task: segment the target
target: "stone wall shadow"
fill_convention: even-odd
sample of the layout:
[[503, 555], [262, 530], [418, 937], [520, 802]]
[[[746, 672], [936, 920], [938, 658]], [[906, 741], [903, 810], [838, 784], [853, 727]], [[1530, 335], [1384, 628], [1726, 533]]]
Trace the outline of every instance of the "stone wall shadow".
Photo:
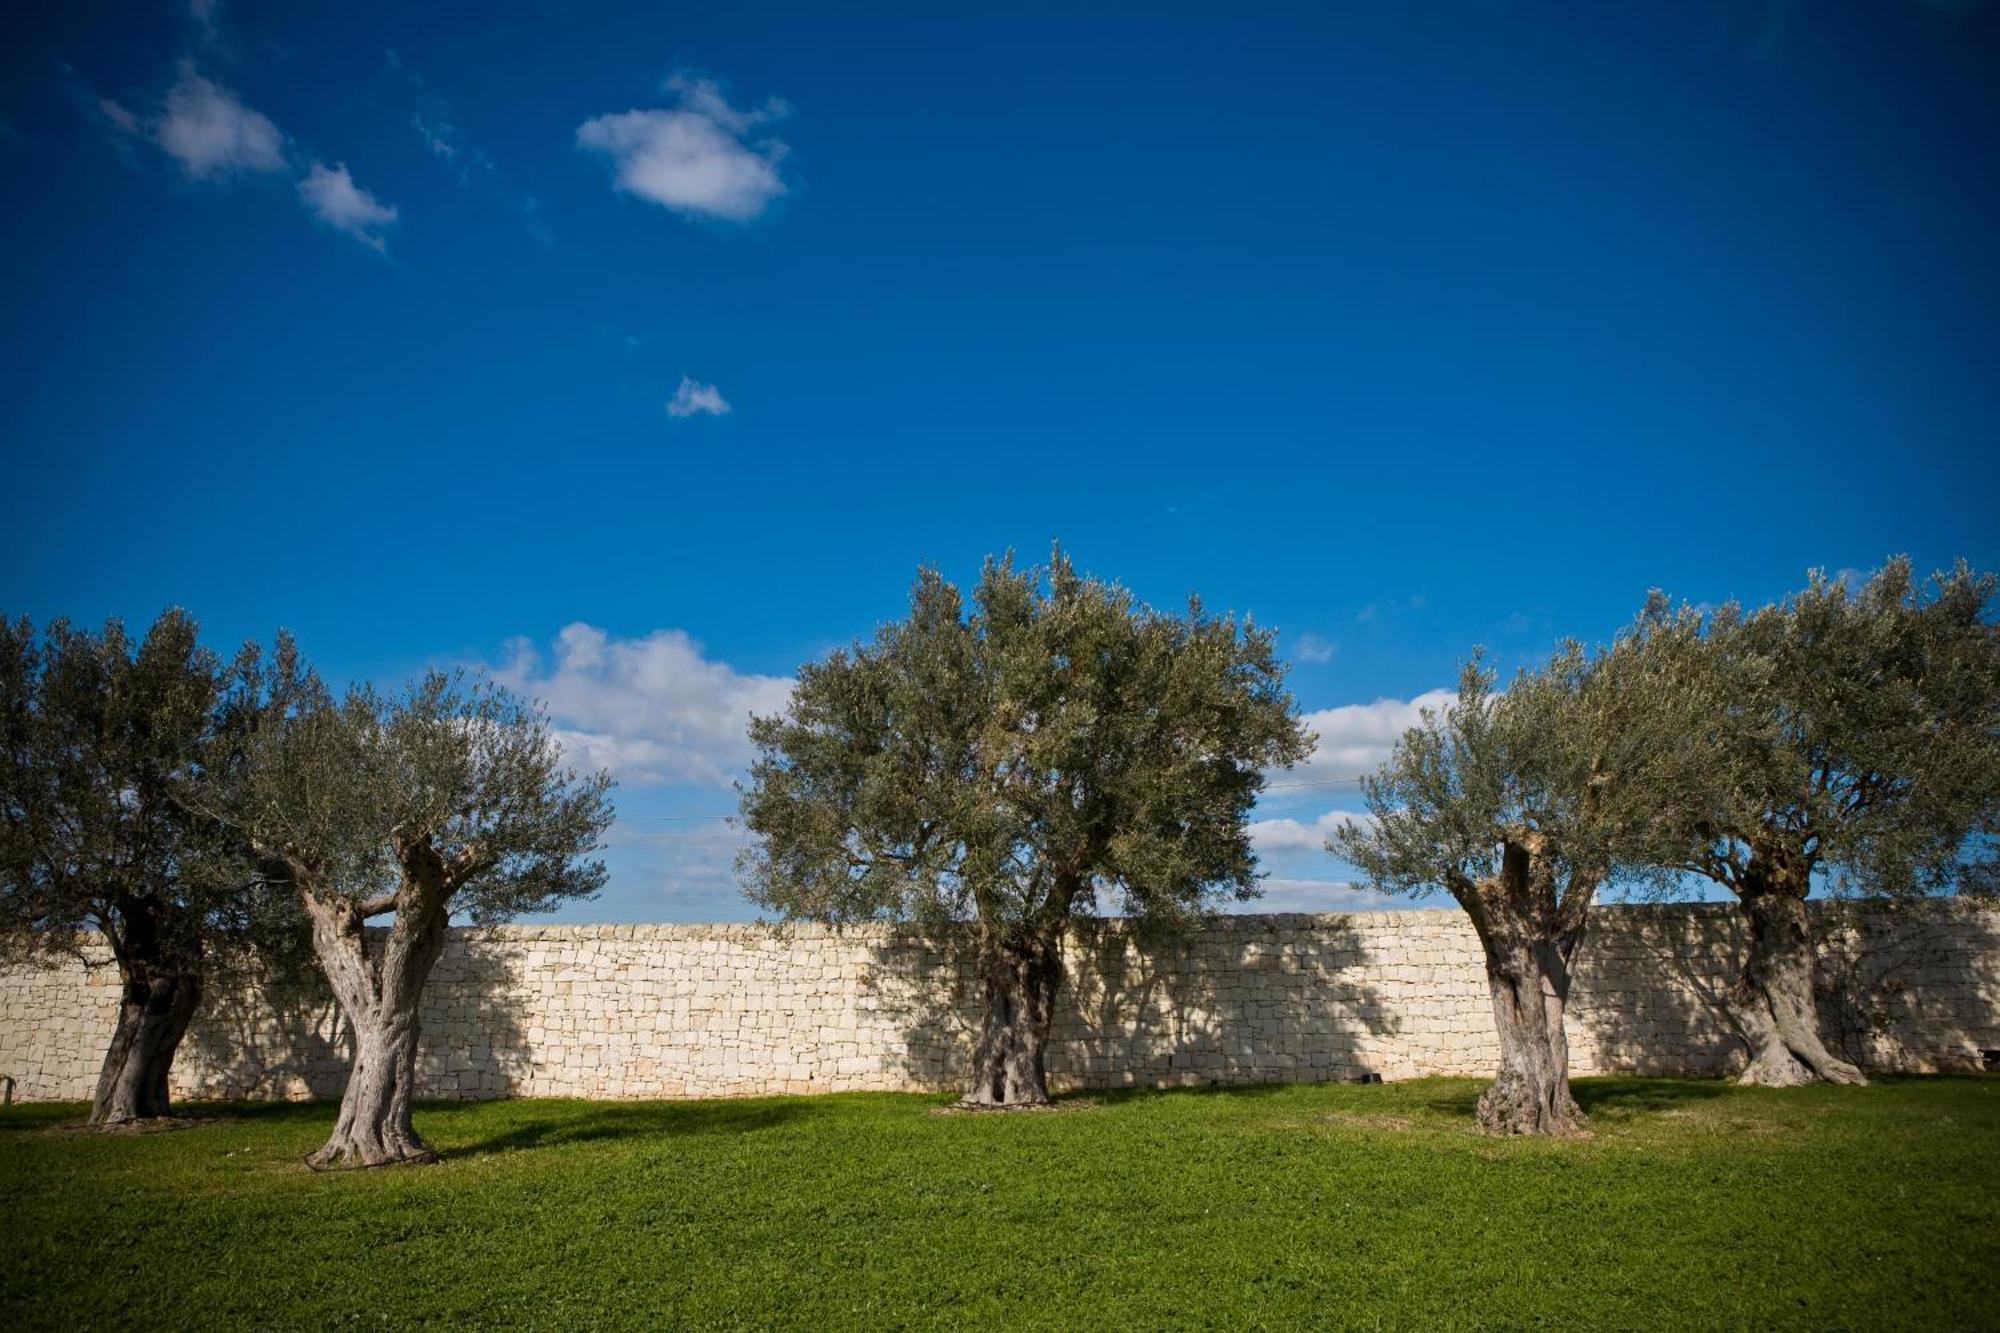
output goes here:
[[1595, 1069], [1600, 1072], [1645, 1075], [1725, 1074], [1742, 1068], [1746, 1050], [1723, 1000], [1741, 965], [1743, 928], [1734, 903], [1605, 905], [1593, 909], [1579, 958], [1568, 1010], [1573, 1026], [1580, 1026], [1596, 1046]]
[[1817, 985], [1823, 1039], [1839, 1054], [1866, 1069], [1920, 1073], [1976, 1071], [1983, 1068], [1982, 1050], [2000, 1048], [2000, 912], [1969, 907], [1963, 900], [1943, 898], [1899, 902], [1833, 902], [1820, 905], [1815, 920], [1820, 945]]
[[[1183, 931], [1120, 918], [1080, 920], [1066, 940], [1066, 977], [1050, 1042], [1050, 1085], [1059, 1090], [1236, 1085], [1337, 1080], [1374, 1072], [1371, 1042], [1394, 1038], [1400, 1023], [1366, 975], [1370, 959], [1357, 929], [1339, 915], [1271, 915], [1252, 917], [1216, 916]], [[900, 927], [871, 949], [871, 968], [884, 1001], [901, 1012], [903, 1075], [912, 1086], [940, 1090], [962, 1087], [980, 1014], [981, 997], [969, 930]]]
[[[1978, 1069], [1981, 1051], [2000, 1042], [2000, 912], [1952, 898], [1889, 903], [1815, 900], [1811, 905], [1817, 949], [1816, 992], [1822, 1035], [1837, 1052], [1867, 1070], [1908, 1072]], [[1740, 970], [1746, 935], [1735, 903], [1608, 906], [1594, 910], [1569, 1012], [1596, 1044], [1598, 1069], [1635, 1074], [1732, 1074], [1743, 1068], [1748, 1052], [1724, 1001]]]
[[[276, 970], [251, 961], [212, 984], [177, 1063], [176, 1080], [197, 1098], [236, 1100], [335, 1099], [344, 1091], [354, 1051], [352, 1032], [316, 966], [308, 960]], [[455, 929], [426, 984], [421, 1013], [418, 1070], [419, 1096], [436, 1099], [476, 1099], [511, 1095], [528, 1075], [531, 1054], [517, 1015], [518, 947], [487, 931]], [[387, 931], [371, 928], [367, 945], [379, 950]]]
[[422, 1097], [477, 1100], [515, 1095], [528, 1083], [534, 1061], [521, 1015], [525, 956], [524, 944], [499, 932], [474, 927], [455, 930], [426, 987], [419, 1047], [418, 1086]]

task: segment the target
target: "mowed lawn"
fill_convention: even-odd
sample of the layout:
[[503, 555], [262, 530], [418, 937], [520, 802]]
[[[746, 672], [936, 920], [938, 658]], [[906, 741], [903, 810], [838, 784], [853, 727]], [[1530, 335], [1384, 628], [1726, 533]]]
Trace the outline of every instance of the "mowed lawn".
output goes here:
[[448, 1157], [441, 1166], [321, 1176], [299, 1163], [330, 1126], [330, 1106], [193, 1108], [213, 1121], [166, 1133], [109, 1137], [71, 1132], [81, 1107], [20, 1107], [0, 1114], [0, 1202], [7, 1228], [0, 1328], [807, 1326], [1037, 1327], [1992, 1327], [2000, 1323], [2000, 1080], [1900, 1080], [1864, 1089], [1745, 1090], [1714, 1082], [1614, 1079], [1578, 1083], [1596, 1132], [1584, 1142], [1499, 1141], [1469, 1131], [1475, 1080], [1100, 1095], [1073, 1109], [1034, 1114], [937, 1114], [946, 1098], [882, 1094], [692, 1102], [598, 1103], [541, 1100], [426, 1106], [417, 1125]]

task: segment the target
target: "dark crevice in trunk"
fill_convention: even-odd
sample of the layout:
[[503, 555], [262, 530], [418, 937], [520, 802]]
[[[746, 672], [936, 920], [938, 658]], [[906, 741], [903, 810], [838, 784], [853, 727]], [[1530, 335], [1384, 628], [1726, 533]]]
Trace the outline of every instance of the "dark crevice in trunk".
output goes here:
[[1567, 1041], [1564, 1022], [1574, 962], [1584, 937], [1584, 912], [1594, 888], [1572, 884], [1564, 901], [1556, 896], [1551, 871], [1524, 848], [1509, 843], [1505, 848], [1499, 875], [1459, 892], [1482, 943], [1501, 1056], [1495, 1079], [1478, 1100], [1477, 1123], [1483, 1131], [1496, 1134], [1568, 1135], [1583, 1131], [1587, 1120], [1570, 1091]]
[[362, 914], [352, 903], [305, 896], [315, 951], [355, 1036], [355, 1055], [332, 1135], [307, 1161], [313, 1168], [366, 1167], [437, 1161], [437, 1155], [418, 1135], [412, 1123], [422, 986], [444, 945], [447, 914], [443, 901], [418, 900], [401, 903], [379, 956], [369, 956]]
[[1833, 1055], [1820, 1037], [1815, 992], [1815, 953], [1806, 901], [1811, 872], [1797, 860], [1760, 849], [1754, 853], [1736, 889], [1746, 926], [1747, 942], [1742, 972], [1727, 996], [1728, 1011], [1750, 1050], [1750, 1060], [1740, 1080], [1746, 1084], [1783, 1087], [1822, 1081], [1857, 1085], [1867, 1082], [1858, 1067]]
[[114, 1035], [103, 1062], [89, 1120], [90, 1125], [107, 1126], [165, 1117], [171, 1114], [169, 1086], [173, 1061], [201, 999], [200, 979], [189, 973], [164, 970], [139, 963], [121, 965], [121, 998]]
[[1530, 943], [1516, 936], [1509, 943], [1487, 950], [1486, 966], [1501, 1054], [1495, 1079], [1478, 1100], [1477, 1119], [1480, 1128], [1488, 1133], [1562, 1135], [1582, 1130], [1586, 1118], [1569, 1090], [1567, 1037], [1563, 1025], [1570, 985], [1569, 959], [1575, 954], [1573, 944], [1567, 951], [1554, 942]]
[[188, 947], [185, 925], [166, 904], [154, 899], [126, 895], [105, 918], [105, 935], [111, 940], [122, 987], [115, 1031], [103, 1060], [88, 1122], [96, 1127], [162, 1118], [171, 1114], [169, 1087], [173, 1061], [202, 998], [197, 951]]
[[1044, 1058], [1063, 971], [1060, 931], [1044, 931], [1017, 938], [998, 939], [981, 932], [979, 966], [984, 990], [985, 1010], [973, 1056], [971, 1081], [962, 1103], [969, 1106], [1008, 1107], [1050, 1104]]

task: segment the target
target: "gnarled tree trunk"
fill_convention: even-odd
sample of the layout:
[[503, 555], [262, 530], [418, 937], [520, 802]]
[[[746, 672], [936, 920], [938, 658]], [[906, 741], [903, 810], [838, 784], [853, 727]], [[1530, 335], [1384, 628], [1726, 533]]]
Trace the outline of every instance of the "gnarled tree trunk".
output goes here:
[[1743, 969], [1727, 997], [1727, 1007], [1752, 1054], [1741, 1083], [1775, 1087], [1798, 1086], [1819, 1080], [1853, 1085], [1867, 1082], [1857, 1067], [1831, 1054], [1820, 1037], [1814, 988], [1815, 954], [1806, 902], [1810, 871], [1792, 859], [1760, 851], [1754, 854], [1736, 890], [1749, 935]]
[[94, 1126], [108, 1126], [164, 1117], [171, 1113], [169, 1082], [174, 1057], [200, 1001], [200, 978], [190, 973], [161, 968], [142, 961], [121, 962], [121, 999], [114, 1035], [104, 1058], [88, 1123]]
[[190, 946], [190, 933], [171, 907], [155, 898], [122, 894], [103, 920], [104, 933], [110, 939], [122, 986], [115, 1031], [103, 1061], [88, 1123], [108, 1127], [170, 1115], [169, 1083], [172, 1063], [200, 1000], [199, 949]]
[[303, 893], [315, 951], [355, 1036], [356, 1052], [335, 1128], [326, 1144], [306, 1160], [318, 1170], [347, 1166], [366, 1167], [437, 1161], [437, 1155], [416, 1133], [412, 1121], [422, 986], [443, 947], [448, 912], [442, 896], [409, 893], [398, 897], [394, 921], [379, 957], [369, 956], [362, 909], [343, 899]]
[[1046, 1046], [1063, 971], [1060, 931], [1046, 930], [1017, 938], [1001, 938], [981, 930], [978, 962], [985, 993], [985, 1011], [973, 1057], [971, 1082], [961, 1104], [982, 1107], [1012, 1107], [1050, 1104], [1045, 1065]]
[[1535, 866], [1526, 850], [1510, 844], [1505, 851], [1500, 875], [1473, 887], [1462, 899], [1481, 939], [1500, 1048], [1500, 1063], [1495, 1079], [1478, 1100], [1477, 1125], [1492, 1134], [1569, 1135], [1583, 1130], [1586, 1118], [1570, 1092], [1564, 1018], [1571, 982], [1571, 968], [1584, 935], [1583, 912], [1591, 893], [1587, 890], [1567, 904], [1559, 904], [1545, 868]]

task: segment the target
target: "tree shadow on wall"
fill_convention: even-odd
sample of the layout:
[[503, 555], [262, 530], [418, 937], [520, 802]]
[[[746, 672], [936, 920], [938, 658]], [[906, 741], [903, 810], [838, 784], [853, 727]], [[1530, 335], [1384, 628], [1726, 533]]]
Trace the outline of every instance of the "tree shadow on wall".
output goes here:
[[1979, 959], [2000, 957], [2000, 912], [1968, 910], [1961, 901], [1947, 898], [1884, 902], [1831, 902], [1820, 905], [1814, 920], [1819, 947], [1816, 984], [1822, 1036], [1836, 1052], [1865, 1069], [1905, 1068], [1919, 1072], [1968, 1071], [1982, 1069], [1979, 1033], [1992, 1031], [2000, 1001], [1992, 970], [1979, 967]]
[[[1068, 1090], [1289, 1083], [1353, 1078], [1369, 1072], [1367, 1043], [1396, 1035], [1398, 1024], [1378, 991], [1365, 979], [1369, 959], [1358, 934], [1344, 915], [1216, 916], [1182, 932], [1117, 917], [1077, 922], [1066, 941], [1066, 975], [1051, 1036], [1048, 1063], [1051, 1087]], [[982, 996], [969, 931], [929, 932], [906, 926], [872, 951], [878, 994], [901, 1012], [905, 1077], [916, 1086], [943, 1090], [963, 1083], [982, 1009]]]
[[[1811, 902], [1816, 947], [1815, 995], [1822, 1037], [1836, 1053], [1866, 1069], [1909, 1068], [1925, 1071], [1978, 1068], [1980, 1031], [1992, 1029], [2000, 995], [1977, 961], [2000, 953], [2000, 913], [1970, 910], [1955, 898], [1893, 902]], [[1733, 1074], [1741, 1069], [1748, 1051], [1725, 1001], [1739, 975], [1746, 945], [1742, 919], [1734, 903], [1605, 907], [1594, 911], [1570, 1011], [1597, 1042], [1601, 1067], [1639, 1074]]]
[[[229, 974], [212, 987], [188, 1035], [200, 1096], [229, 1099], [284, 1100], [339, 1098], [345, 1088], [354, 1052], [353, 1034], [317, 967], [308, 961], [277, 970], [252, 964]], [[479, 1099], [510, 1095], [526, 1080], [532, 1067], [527, 1042], [518, 1020], [519, 946], [481, 929], [454, 929], [426, 984], [419, 1019], [418, 1094], [427, 1099]], [[387, 930], [369, 929], [366, 947], [375, 952], [386, 943]]]
[[1567, 1014], [1594, 1039], [1600, 1069], [1638, 1075], [1726, 1074], [1741, 1068], [1745, 1047], [1724, 1000], [1740, 969], [1744, 945], [1741, 917], [1732, 903], [1610, 905], [1592, 909], [1577, 968]]

